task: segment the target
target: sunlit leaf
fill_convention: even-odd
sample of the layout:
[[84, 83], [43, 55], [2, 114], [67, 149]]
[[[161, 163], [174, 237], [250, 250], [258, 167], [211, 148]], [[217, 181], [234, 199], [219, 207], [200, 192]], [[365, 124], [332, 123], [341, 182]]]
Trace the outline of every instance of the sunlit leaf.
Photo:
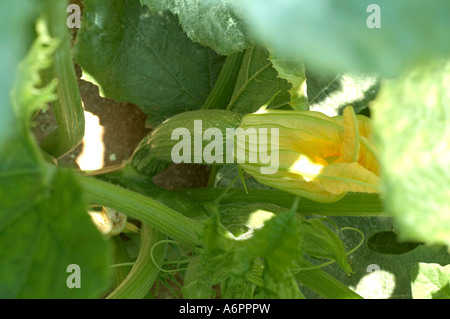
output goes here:
[[200, 43], [213, 49], [220, 54], [227, 55], [244, 50], [250, 46], [252, 42], [248, 39], [246, 21], [239, 17], [233, 5], [233, 1], [217, 0], [200, 1], [180, 0], [141, 0], [141, 3], [147, 5], [153, 10], [167, 10], [178, 16], [181, 26], [191, 40]]
[[[450, 41], [445, 41], [450, 24], [447, 17], [450, 10], [450, 3], [445, 0], [437, 0], [425, 2], [421, 0], [411, 0], [407, 2], [399, 0], [343, 0], [339, 1], [327, 0], [310, 1], [306, 0], [289, 1], [257, 0], [246, 0], [236, 5], [237, 11], [246, 18], [252, 35], [273, 49], [294, 56], [301, 56], [307, 63], [323, 69], [332, 69], [339, 72], [346, 71], [376, 72], [384, 76], [393, 76], [417, 64], [423, 63], [435, 57], [448, 57], [450, 53]], [[379, 28], [372, 26], [372, 19], [379, 19]], [[380, 12], [379, 16], [372, 16], [375, 10]], [[373, 5], [377, 6], [374, 11]]]
[[[347, 276], [337, 264], [332, 264], [322, 269], [345, 285], [350, 287], [363, 297], [370, 299], [382, 299], [386, 298], [397, 299], [412, 299], [411, 284], [411, 268], [419, 262], [430, 263], [438, 263], [442, 265], [450, 264], [450, 255], [445, 246], [429, 246], [416, 242], [414, 246], [410, 245], [410, 249], [404, 249], [404, 243], [400, 241], [385, 240], [382, 247], [375, 247], [369, 243], [370, 239], [378, 234], [392, 231], [392, 218], [388, 217], [329, 217], [340, 228], [348, 226], [354, 227], [362, 231], [365, 239], [364, 244], [348, 257], [354, 274]], [[347, 230], [339, 234], [347, 250], [357, 246], [361, 239], [361, 235], [356, 232]], [[309, 298], [315, 298], [313, 294], [305, 291], [305, 295]], [[399, 232], [394, 228], [395, 234]], [[376, 273], [379, 268], [380, 273]]]
[[434, 244], [445, 244], [450, 247], [450, 129], [450, 63], [446, 61], [437, 61], [432, 64], [422, 66], [399, 78], [384, 82], [382, 89], [372, 108], [374, 115], [374, 129], [382, 169], [380, 185], [387, 211], [394, 215], [400, 239], [418, 241]]
[[412, 270], [412, 294], [414, 299], [450, 299], [450, 265], [443, 266], [436, 264], [418, 263]]

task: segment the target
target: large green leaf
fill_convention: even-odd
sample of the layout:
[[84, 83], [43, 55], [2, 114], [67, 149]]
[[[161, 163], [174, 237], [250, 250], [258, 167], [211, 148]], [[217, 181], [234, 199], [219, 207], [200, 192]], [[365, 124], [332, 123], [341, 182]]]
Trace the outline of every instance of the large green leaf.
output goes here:
[[419, 263], [412, 268], [412, 293], [414, 299], [450, 299], [450, 265], [446, 265], [445, 267], [432, 263], [429, 264], [425, 263]]
[[[278, 73], [274, 68], [269, 60], [269, 53], [265, 48], [254, 46], [247, 50], [244, 56], [240, 72], [238, 76], [233, 94], [226, 110], [231, 110], [241, 114], [252, 113], [256, 111], [265, 104], [270, 101], [269, 108], [279, 108], [285, 106], [289, 103], [290, 99], [289, 91], [292, 86], [285, 80], [278, 77]], [[269, 100], [276, 95], [272, 101]]]
[[[15, 211], [5, 212], [10, 218], [0, 223], [0, 255], [2, 262], [2, 270], [0, 274], [0, 297], [5, 298], [97, 298], [107, 287], [109, 273], [107, 265], [109, 250], [104, 239], [95, 227], [86, 212], [86, 204], [81, 200], [81, 190], [77, 183], [76, 179], [71, 172], [57, 171], [50, 183], [38, 193], [38, 198], [31, 206], [21, 212]], [[73, 264], [80, 266], [80, 288], [69, 288], [66, 283], [72, 271], [67, 267]], [[16, 201], [21, 201], [20, 197], [16, 197]]]
[[[241, 1], [236, 8], [248, 21], [251, 33], [260, 41], [262, 41], [272, 48], [296, 56], [300, 55], [307, 64], [312, 63], [318, 67], [332, 68], [338, 71], [348, 70], [366, 72], [378, 72], [383, 75], [394, 75], [409, 67], [435, 56], [450, 56], [450, 41], [446, 41], [450, 24], [448, 17], [450, 10], [450, 2], [446, 0], [425, 1], [421, 0], [404, 1], [400, 0], [343, 0], [339, 1], [329, 0], [310, 1], [306, 0], [289, 1], [259, 0]], [[369, 28], [366, 20], [372, 21], [374, 10], [368, 5], [377, 4], [381, 11], [381, 28]]]
[[192, 42], [182, 30], [176, 17], [169, 12], [152, 14], [146, 6], [142, 6], [138, 0], [114, 0], [108, 1], [88, 0], [84, 2], [85, 7], [83, 24], [80, 30], [75, 48], [75, 60], [82, 68], [87, 78], [99, 85], [103, 95], [118, 101], [127, 101], [137, 105], [149, 116], [150, 124], [155, 125], [175, 114], [185, 111], [199, 109], [205, 101], [213, 86], [224, 61], [224, 57], [217, 55], [213, 50]]
[[[11, 101], [2, 101], [1, 115], [15, 125], [11, 127], [0, 127], [1, 135], [9, 136], [8, 140], [0, 140], [0, 258], [1, 262], [0, 281], [0, 298], [84, 298], [99, 297], [106, 287], [108, 276], [108, 262], [109, 250], [104, 239], [95, 227], [86, 211], [87, 207], [82, 199], [82, 192], [73, 173], [61, 170], [46, 164], [28, 129], [31, 114], [41, 106], [55, 98], [53, 93], [55, 81], [44, 88], [38, 73], [50, 64], [55, 41], [49, 37], [44, 20], [39, 20], [37, 39], [15, 75], [16, 81], [11, 96]], [[75, 264], [80, 267], [80, 288], [69, 288], [67, 282], [72, 270], [67, 266]], [[16, 33], [15, 41], [22, 41], [24, 36], [19, 29], [12, 29], [11, 33]], [[1, 65], [11, 62], [1, 60]]]
[[[415, 245], [409, 244], [409, 250], [405, 249], [405, 242], [391, 241], [392, 223], [392, 218], [388, 217], [329, 217], [340, 227], [352, 226], [362, 231], [365, 239], [364, 244], [348, 257], [353, 271], [351, 276], [346, 275], [336, 263], [322, 269], [367, 299], [408, 299], [412, 298], [411, 283], [411, 268], [419, 262], [434, 263], [445, 265], [450, 263], [450, 256], [444, 246], [429, 246], [421, 244]], [[340, 235], [348, 250], [354, 248], [361, 240], [361, 235], [355, 231], [345, 230]], [[384, 247], [370, 245], [374, 238], [386, 234]], [[305, 291], [305, 295], [314, 298], [310, 293]], [[381, 243], [379, 238], [376, 242]]]
[[141, 0], [141, 3], [147, 5], [153, 10], [168, 10], [177, 15], [183, 29], [194, 42], [198, 42], [211, 48], [220, 54], [227, 55], [244, 50], [250, 46], [250, 41], [247, 34], [247, 27], [245, 21], [238, 16], [233, 5], [233, 1], [219, 0], [198, 1], [184, 0]]
[[394, 215], [401, 240], [421, 241], [432, 244], [444, 244], [450, 246], [450, 131], [450, 61], [439, 61], [432, 64], [421, 67], [397, 79], [384, 82], [378, 97], [372, 107], [374, 115], [374, 130], [379, 151], [382, 170], [381, 177], [381, 187], [387, 211]]

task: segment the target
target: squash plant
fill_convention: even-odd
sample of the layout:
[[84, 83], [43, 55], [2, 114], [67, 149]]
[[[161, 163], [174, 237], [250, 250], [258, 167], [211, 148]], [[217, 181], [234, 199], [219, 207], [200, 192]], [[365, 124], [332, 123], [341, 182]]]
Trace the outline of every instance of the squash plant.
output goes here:
[[[450, 43], [447, 39], [449, 1], [376, 1], [381, 12], [379, 28], [368, 27], [370, 1], [290, 1], [82, 0], [83, 18], [73, 45], [66, 22], [68, 2], [57, 0], [3, 2], [0, 14], [1, 37], [0, 120], [0, 298], [160, 298], [163, 287], [174, 298], [338, 298], [449, 298], [450, 194]], [[113, 171], [84, 172], [62, 167], [57, 160], [75, 148], [84, 136], [84, 115], [73, 64], [81, 66], [83, 77], [98, 86], [103, 97], [136, 104], [147, 116], [153, 131], [138, 146], [131, 158]], [[168, 191], [154, 184], [153, 177], [174, 163], [174, 148], [184, 161], [211, 166], [208, 187]], [[30, 131], [33, 115], [50, 104], [59, 127], [38, 145]], [[225, 136], [233, 139], [240, 128], [270, 132], [266, 140], [252, 139], [228, 152]], [[278, 154], [275, 174], [264, 174], [261, 169], [267, 162], [268, 154]], [[258, 158], [249, 164], [244, 157], [259, 148]], [[201, 157], [208, 147], [216, 162]], [[95, 216], [106, 226], [100, 230], [91, 216]], [[181, 145], [180, 136], [193, 138]]]

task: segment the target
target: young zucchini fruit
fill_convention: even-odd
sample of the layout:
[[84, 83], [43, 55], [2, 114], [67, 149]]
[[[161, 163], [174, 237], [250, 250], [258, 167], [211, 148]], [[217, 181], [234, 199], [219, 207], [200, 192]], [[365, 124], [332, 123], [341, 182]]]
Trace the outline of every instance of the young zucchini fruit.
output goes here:
[[163, 170], [173, 163], [185, 163], [212, 164], [208, 156], [203, 156], [205, 152], [211, 148], [211, 144], [216, 145], [215, 150], [210, 151], [217, 163], [226, 163], [227, 133], [239, 127], [241, 120], [241, 116], [235, 112], [210, 109], [212, 110], [200, 110], [181, 113], [170, 118], [158, 126], [151, 134], [142, 141], [133, 156], [132, 162], [132, 166], [142, 173], [152, 177]]

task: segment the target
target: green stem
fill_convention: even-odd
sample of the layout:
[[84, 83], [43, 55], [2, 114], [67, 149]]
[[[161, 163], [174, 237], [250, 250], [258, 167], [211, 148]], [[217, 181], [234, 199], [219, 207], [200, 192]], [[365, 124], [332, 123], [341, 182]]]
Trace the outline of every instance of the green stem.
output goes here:
[[[362, 299], [362, 297], [330, 275], [321, 269], [315, 269], [313, 270], [307, 270], [298, 272], [294, 274], [295, 279], [300, 283], [312, 290], [321, 296], [328, 299]], [[306, 260], [303, 260], [299, 263], [302, 268], [309, 268], [315, 265]]]
[[236, 80], [240, 70], [244, 54], [244, 52], [239, 52], [231, 55], [227, 57], [225, 62], [210, 94], [201, 109], [225, 109], [229, 102], [234, 91]]
[[102, 205], [114, 209], [151, 226], [175, 239], [180, 241], [188, 245], [194, 246], [198, 244], [198, 235], [201, 231], [202, 227], [201, 223], [185, 216], [157, 201], [135, 192], [92, 177], [82, 177], [81, 182], [88, 200], [92, 203]]
[[[114, 250], [113, 259], [115, 265], [119, 264], [128, 263], [132, 261], [128, 254], [120, 236], [113, 236], [112, 241], [114, 246]], [[113, 283], [114, 287], [118, 287], [123, 281], [127, 276], [130, 271], [131, 267], [119, 267], [115, 266], [113, 270]]]
[[66, 23], [66, 12], [67, 2], [59, 0], [48, 0], [45, 2], [46, 8], [46, 19], [49, 24], [49, 29], [51, 36], [59, 39], [60, 44], [54, 54], [52, 67], [44, 73], [45, 80], [49, 81], [54, 78], [58, 79], [57, 93], [60, 98], [51, 105], [53, 109], [58, 128], [43, 140], [41, 147], [45, 152], [56, 158], [63, 156], [78, 146], [83, 139], [85, 126], [84, 113], [73, 63], [70, 42], [70, 35]]
[[[303, 198], [300, 199], [298, 213], [305, 215], [342, 216], [387, 216], [384, 211], [380, 198], [378, 194], [354, 193], [350, 193], [338, 201], [333, 203], [319, 203]], [[292, 194], [274, 189], [268, 190], [256, 189], [248, 190], [248, 195], [244, 189], [233, 189], [221, 199], [221, 204], [238, 203], [269, 203], [277, 205], [281, 207], [290, 208], [296, 196]], [[208, 202], [212, 202], [224, 192], [224, 188], [209, 188], [207, 189], [185, 189], [175, 191], [178, 193], [199, 201]]]
[[157, 279], [160, 272], [159, 267], [165, 259], [166, 245], [157, 245], [155, 249], [151, 249], [159, 242], [166, 239], [167, 236], [157, 231], [146, 224], [143, 224], [141, 230], [141, 244], [138, 257], [135, 264], [126, 278], [106, 299], [141, 299], [145, 297]]
[[207, 185], [206, 187], [210, 188], [215, 186], [216, 177], [220, 167], [223, 167], [221, 166], [215, 165], [211, 165], [210, 171], [210, 175], [208, 180]]
[[130, 266], [131, 267], [136, 263], [134, 262], [128, 262], [124, 263], [121, 263], [110, 265], [111, 268], [115, 268], [126, 267]]
[[110, 183], [118, 185], [122, 187], [136, 192], [162, 203], [163, 204], [176, 211], [181, 211], [186, 216], [193, 219], [200, 219], [207, 215], [207, 212], [204, 207], [203, 204], [179, 194], [176, 194], [160, 187], [154, 184], [151, 178], [141, 174], [128, 164], [123, 169], [103, 175], [97, 176], [97, 178]]

